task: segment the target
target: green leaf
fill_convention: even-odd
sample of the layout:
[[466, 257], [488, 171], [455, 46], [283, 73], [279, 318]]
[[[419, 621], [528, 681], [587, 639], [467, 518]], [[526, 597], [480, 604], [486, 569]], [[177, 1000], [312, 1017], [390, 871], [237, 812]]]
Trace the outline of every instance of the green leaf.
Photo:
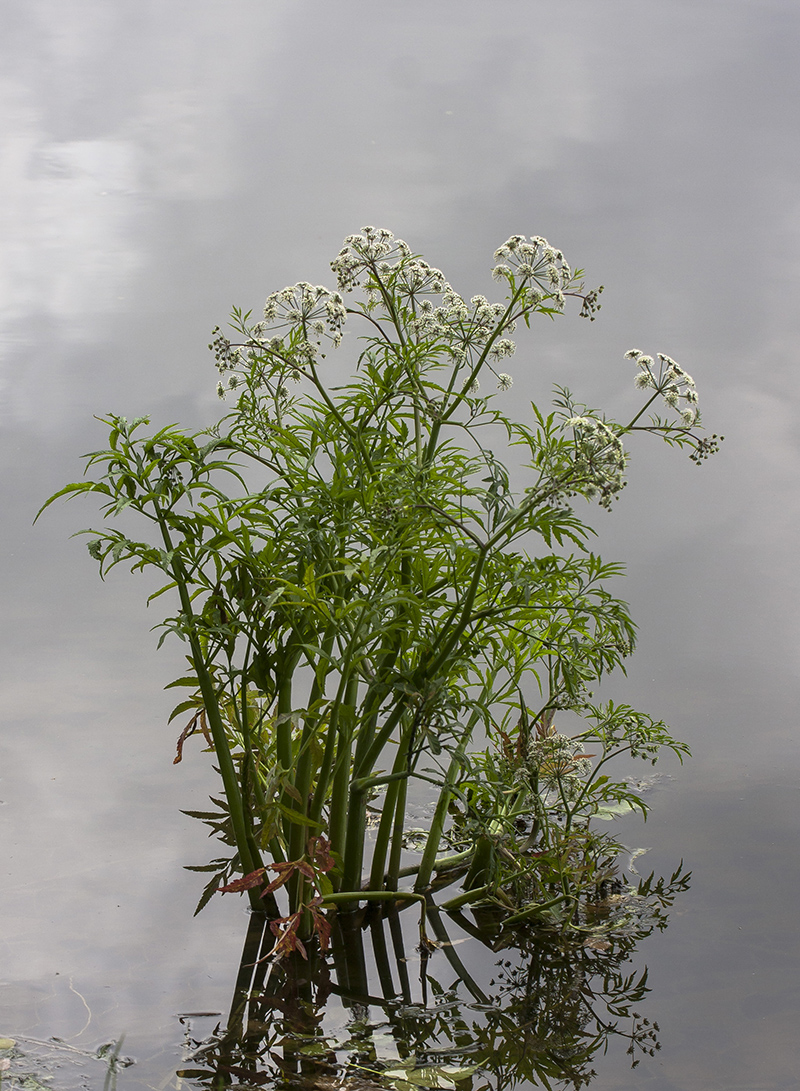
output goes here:
[[293, 809], [278, 801], [276, 805], [281, 814], [295, 824], [304, 825], [314, 829], [323, 829], [323, 825], [319, 822], [313, 820], [300, 812]]
[[202, 699], [199, 695], [197, 699], [188, 699], [177, 706], [173, 709], [168, 719], [167, 724], [171, 723], [177, 716], [188, 710], [196, 710], [203, 707]]
[[33, 521], [35, 524], [42, 512], [56, 500], [67, 495], [71, 497], [78, 494], [89, 492], [99, 492], [106, 495], [112, 495], [109, 487], [101, 482], [96, 482], [86, 481], [69, 484], [51, 496], [39, 509]]

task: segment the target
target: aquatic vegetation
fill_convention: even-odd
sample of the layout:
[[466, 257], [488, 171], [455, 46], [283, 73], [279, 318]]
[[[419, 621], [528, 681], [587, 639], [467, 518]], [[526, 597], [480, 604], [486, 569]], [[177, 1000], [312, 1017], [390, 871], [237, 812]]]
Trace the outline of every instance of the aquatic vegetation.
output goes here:
[[105, 1067], [104, 1091], [115, 1091], [118, 1073], [134, 1064], [132, 1059], [121, 1054], [124, 1037], [112, 1042], [107, 1042], [93, 1049], [80, 1048], [59, 1038], [52, 1038], [46, 1041], [16, 1034], [15, 1038], [0, 1037], [0, 1086], [7, 1091], [45, 1091], [54, 1086], [70, 1091], [85, 1088], [91, 1077], [92, 1069]]
[[[173, 425], [150, 433], [148, 420], [108, 416], [109, 447], [86, 456], [88, 479], [65, 486], [56, 496], [98, 495], [106, 521], [87, 547], [103, 575], [120, 563], [161, 571], [166, 582], [151, 598], [171, 594], [178, 606], [162, 627], [187, 645], [188, 671], [172, 685], [186, 692], [171, 718], [188, 717], [178, 739], [176, 762], [196, 737], [213, 753], [224, 788], [212, 811], [192, 813], [209, 824], [231, 851], [202, 869], [211, 872], [200, 906], [216, 891], [243, 892], [272, 919], [273, 955], [306, 954], [309, 937], [328, 945], [331, 908], [354, 911], [359, 904], [419, 903], [424, 920], [431, 891], [460, 878], [463, 888], [442, 904], [448, 912], [485, 903], [504, 910], [509, 924], [548, 921], [579, 930], [615, 878], [616, 841], [591, 821], [629, 809], [647, 811], [639, 792], [607, 776], [608, 761], [622, 753], [653, 762], [664, 747], [681, 757], [688, 751], [663, 725], [625, 705], [593, 704], [590, 687], [631, 655], [636, 631], [625, 604], [607, 586], [623, 569], [590, 552], [591, 527], [574, 510], [581, 498], [609, 509], [626, 483], [626, 437], [649, 431], [701, 462], [719, 447], [719, 437], [702, 438], [695, 382], [669, 356], [629, 352], [645, 404], [627, 423], [618, 423], [558, 388], [552, 410], [508, 401], [515, 330], [538, 314], [556, 319], [574, 297], [584, 318], [595, 320], [600, 297], [543, 237], [512, 236], [495, 254], [494, 278], [506, 287], [504, 302], [462, 297], [441, 274], [387, 231], [364, 227], [332, 262], [337, 289], [301, 282], [268, 296], [261, 318], [234, 311], [231, 339], [216, 329], [211, 347], [230, 410], [215, 426], [193, 435]], [[435, 799], [419, 860], [411, 865], [405, 852], [409, 796], [420, 785]], [[584, 726], [571, 737], [558, 731], [558, 712], [578, 712]], [[132, 512], [144, 517], [153, 540], [138, 540], [125, 531]], [[342, 382], [338, 356], [350, 352], [352, 375]], [[513, 448], [514, 475], [498, 454]], [[668, 416], [646, 415], [660, 398]]]
[[421, 1087], [485, 1091], [520, 1086], [585, 1087], [595, 1074], [592, 1064], [610, 1050], [624, 1050], [632, 1067], [660, 1049], [658, 1022], [645, 1014], [649, 989], [647, 968], [633, 964], [638, 941], [667, 923], [666, 909], [689, 879], [676, 873], [669, 882], [646, 880], [633, 887], [623, 884], [598, 912], [591, 933], [509, 927], [498, 911], [479, 911], [475, 922], [458, 913], [451, 931], [438, 911], [431, 910], [431, 926], [437, 940], [432, 950], [410, 945], [397, 910], [383, 917], [369, 909], [337, 918], [330, 955], [312, 952], [308, 961], [267, 959], [272, 940], [261, 914], [252, 914], [228, 1018], [204, 1036], [188, 1025], [183, 1063], [177, 1076], [205, 1087], [281, 1085], [321, 1089], [338, 1087], [398, 1091]]

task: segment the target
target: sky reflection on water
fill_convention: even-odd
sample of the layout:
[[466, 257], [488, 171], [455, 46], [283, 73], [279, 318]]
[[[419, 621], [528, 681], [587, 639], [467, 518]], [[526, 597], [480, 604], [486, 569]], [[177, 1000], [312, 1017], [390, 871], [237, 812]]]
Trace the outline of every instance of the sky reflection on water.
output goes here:
[[[633, 405], [632, 374], [621, 354], [634, 345], [671, 354], [696, 378], [707, 427], [727, 435], [722, 453], [699, 470], [674, 451], [635, 448], [629, 486], [612, 516], [594, 515], [603, 555], [629, 562], [625, 589], [642, 634], [628, 680], [612, 680], [607, 691], [666, 719], [696, 753], [693, 763], [661, 792], [643, 839], [668, 872], [682, 855], [696, 875], [685, 913], [645, 949], [658, 1001], [675, 1014], [657, 1066], [642, 1070], [636, 1086], [784, 1088], [795, 1060], [797, 940], [795, 930], [798, 643], [798, 234], [800, 227], [797, 48], [800, 11], [790, 2], [543, 2], [341, 3], [153, 3], [34, 0], [4, 7], [0, 232], [0, 460], [3, 488], [4, 604], [0, 815], [4, 828], [2, 992], [50, 1034], [81, 1018], [69, 988], [45, 1002], [57, 974], [86, 996], [110, 987], [123, 1029], [146, 1036], [201, 997], [226, 993], [244, 919], [228, 900], [189, 923], [198, 885], [178, 865], [201, 860], [209, 845], [177, 808], [199, 806], [211, 781], [198, 759], [173, 769], [174, 737], [163, 725], [171, 703], [160, 687], [180, 671], [180, 647], [156, 655], [141, 583], [118, 575], [101, 586], [80, 542], [67, 537], [95, 517], [88, 503], [51, 511], [33, 530], [29, 523], [43, 497], [80, 473], [78, 455], [104, 441], [93, 414], [111, 410], [202, 426], [219, 413], [207, 340], [234, 303], [259, 309], [267, 292], [301, 278], [324, 283], [343, 236], [369, 222], [392, 228], [466, 291], [492, 294], [491, 253], [511, 232], [542, 233], [606, 288], [599, 322], [542, 324], [513, 359], [514, 399], [546, 399], [554, 381], [621, 415]], [[609, 1069], [595, 1086], [628, 1087]]]

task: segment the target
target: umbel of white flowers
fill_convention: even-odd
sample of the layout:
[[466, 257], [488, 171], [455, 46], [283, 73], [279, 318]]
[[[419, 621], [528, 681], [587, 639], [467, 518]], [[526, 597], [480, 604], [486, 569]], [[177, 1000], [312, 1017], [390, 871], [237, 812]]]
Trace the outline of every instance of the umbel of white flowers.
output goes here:
[[[337, 291], [303, 281], [268, 295], [262, 320], [252, 328], [248, 344], [234, 346], [216, 330], [212, 347], [220, 373], [230, 373], [217, 389], [221, 398], [241, 384], [242, 376], [258, 355], [271, 357], [287, 366], [289, 377], [299, 379], [305, 368], [324, 356], [321, 350], [326, 339], [336, 348], [341, 343], [347, 312], [343, 296], [357, 287], [363, 287], [368, 311], [381, 304], [383, 288], [374, 273], [389, 279], [414, 305], [407, 321], [408, 331], [418, 338], [443, 340], [456, 364], [466, 363], [471, 352], [491, 342], [486, 364], [495, 374], [498, 389], [505, 392], [513, 385], [511, 374], [496, 371], [493, 365], [515, 353], [514, 324], [504, 303], [490, 303], [483, 295], [475, 295], [467, 302], [447, 281], [442, 272], [411, 252], [409, 246], [386, 229], [367, 226], [357, 235], [349, 235], [331, 266], [337, 278]], [[516, 294], [516, 309], [544, 305], [550, 313], [563, 310], [566, 292], [575, 287], [576, 277], [561, 253], [540, 236], [513, 235], [495, 251], [493, 275], [496, 280], [507, 280]], [[582, 315], [593, 321], [602, 287], [582, 295]], [[474, 382], [469, 393], [478, 392]]]
[[[302, 281], [267, 296], [262, 320], [251, 329], [248, 344], [235, 346], [219, 334], [213, 343], [218, 370], [229, 375], [217, 388], [220, 398], [241, 383], [242, 375], [258, 354], [270, 356], [286, 365], [288, 377], [299, 380], [305, 367], [324, 357], [322, 349], [326, 340], [336, 349], [341, 343], [348, 312], [343, 296], [362, 286], [369, 311], [381, 304], [381, 287], [374, 272], [391, 279], [415, 305], [408, 319], [409, 332], [418, 338], [444, 341], [457, 363], [466, 363], [470, 352], [493, 340], [487, 364], [495, 374], [499, 391], [508, 391], [514, 382], [510, 373], [495, 371], [494, 364], [515, 354], [514, 323], [505, 305], [476, 294], [467, 302], [448, 282], [441, 271], [413, 254], [409, 246], [386, 229], [367, 226], [357, 235], [349, 235], [331, 266], [337, 278], [337, 291]], [[575, 276], [563, 256], [541, 236], [513, 235], [495, 251], [494, 279], [507, 281], [519, 293], [518, 302], [559, 311], [565, 306], [565, 292], [574, 286]], [[660, 352], [655, 359], [636, 348], [625, 353], [627, 359], [635, 359], [639, 369], [634, 382], [639, 390], [651, 389], [678, 413], [687, 428], [697, 420], [698, 398], [694, 381], [673, 359]], [[603, 463], [601, 503], [621, 488], [625, 458], [616, 436], [594, 417], [574, 417], [566, 425], [578, 428], [584, 443], [593, 448], [590, 460], [595, 470]], [[583, 295], [583, 315], [593, 320], [601, 288]], [[474, 379], [468, 391], [476, 395], [480, 384]], [[288, 399], [287, 387], [281, 385], [280, 396]]]
[[625, 359], [635, 359], [640, 370], [634, 380], [635, 386], [641, 390], [651, 388], [661, 395], [664, 401], [670, 408], [678, 411], [685, 425], [689, 428], [697, 418], [698, 397], [694, 380], [670, 357], [661, 353], [656, 354], [659, 363], [657, 368], [653, 358], [637, 349], [632, 349], [625, 353]]

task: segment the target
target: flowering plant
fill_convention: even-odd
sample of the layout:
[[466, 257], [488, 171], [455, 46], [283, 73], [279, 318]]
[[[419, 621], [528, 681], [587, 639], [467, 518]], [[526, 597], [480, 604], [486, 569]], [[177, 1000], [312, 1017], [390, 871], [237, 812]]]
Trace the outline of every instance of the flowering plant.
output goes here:
[[[173, 683], [191, 690], [172, 715], [192, 714], [178, 746], [200, 731], [213, 748], [225, 790], [217, 811], [200, 814], [233, 849], [232, 858], [215, 862], [204, 900], [218, 888], [248, 891], [252, 903], [292, 926], [279, 950], [290, 949], [321, 920], [320, 906], [402, 897], [400, 879], [416, 876], [410, 898], [423, 901], [436, 876], [466, 874], [464, 899], [499, 898], [508, 866], [529, 877], [528, 896], [559, 904], [569, 920], [586, 885], [564, 840], [577, 838], [595, 861], [609, 857], [608, 844], [587, 832], [591, 818], [611, 799], [644, 808], [638, 797], [598, 772], [612, 754], [631, 750], [651, 759], [660, 747], [686, 752], [662, 726], [629, 710], [591, 707], [589, 687], [630, 655], [636, 631], [625, 606], [605, 585], [622, 570], [588, 551], [590, 529], [573, 509], [576, 496], [610, 507], [626, 482], [625, 436], [648, 430], [701, 460], [718, 447], [718, 438], [701, 439], [695, 383], [672, 359], [633, 351], [637, 384], [650, 398], [629, 424], [619, 424], [559, 393], [549, 414], [533, 403], [518, 422], [502, 409], [517, 326], [539, 314], [556, 317], [577, 297], [582, 317], [595, 320], [600, 297], [543, 237], [512, 236], [495, 253], [494, 276], [506, 289], [504, 302], [459, 295], [442, 274], [385, 230], [367, 228], [349, 237], [332, 263], [336, 289], [301, 282], [269, 296], [259, 320], [235, 310], [232, 337], [213, 331], [220, 397], [235, 399], [231, 410], [215, 427], [193, 435], [172, 426], [147, 435], [147, 420], [109, 416], [109, 446], [86, 457], [99, 477], [69, 485], [58, 494], [100, 493], [109, 519], [130, 508], [148, 518], [157, 541], [139, 542], [107, 523], [88, 544], [103, 573], [122, 561], [162, 569], [180, 608], [163, 625], [187, 643], [189, 674]], [[416, 783], [433, 790], [435, 803], [421, 858], [411, 866], [402, 862], [408, 794]], [[517, 492], [495, 450], [499, 434], [522, 453], [526, 485]], [[588, 714], [591, 724], [575, 741], [553, 732], [552, 717], [559, 708]], [[355, 369], [347, 385], [331, 386], [329, 355], [350, 347]], [[658, 395], [673, 417], [642, 416]], [[459, 849], [441, 854], [456, 825]], [[289, 896], [286, 916], [274, 896], [279, 887]], [[325, 868], [308, 852], [324, 843]], [[601, 744], [601, 756], [582, 753], [589, 741]], [[281, 879], [267, 882], [264, 855]], [[378, 823], [370, 844], [366, 833], [371, 815]], [[480, 393], [489, 375], [497, 391]]]

